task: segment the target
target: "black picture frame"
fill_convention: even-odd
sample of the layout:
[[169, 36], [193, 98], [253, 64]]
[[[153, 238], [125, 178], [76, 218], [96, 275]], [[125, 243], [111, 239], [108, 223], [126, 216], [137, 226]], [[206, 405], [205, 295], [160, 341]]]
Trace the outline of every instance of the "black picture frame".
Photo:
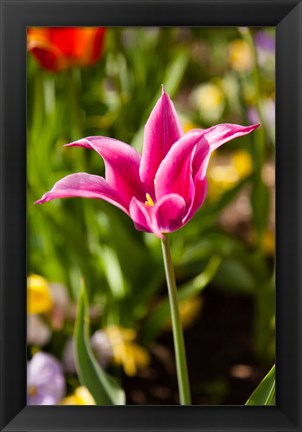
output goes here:
[[[302, 346], [301, 243], [302, 166], [301, 151], [301, 60], [302, 0], [234, 0], [144, 1], [112, 0], [108, 1], [74, 0], [51, 1], [31, 0], [1, 0], [1, 144], [0, 148], [1, 246], [0, 272], [1, 278], [0, 318], [1, 322], [0, 417], [2, 431], [202, 431], [301, 431], [302, 405], [302, 363], [301, 350]], [[275, 407], [215, 406], [194, 406], [180, 407], [170, 406], [82, 407], [78, 406], [52, 407], [26, 406], [26, 117], [26, 27], [35, 25], [49, 26], [53, 25], [158, 26], [276, 26], [277, 49], [276, 68], [277, 101], [276, 118], [276, 216], [277, 250], [276, 254], [277, 338], [276, 348], [277, 398]]]

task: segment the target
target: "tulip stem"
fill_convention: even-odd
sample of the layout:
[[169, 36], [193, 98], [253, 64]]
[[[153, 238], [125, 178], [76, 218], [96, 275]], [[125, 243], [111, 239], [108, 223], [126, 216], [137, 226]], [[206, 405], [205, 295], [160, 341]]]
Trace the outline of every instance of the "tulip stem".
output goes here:
[[190, 391], [188, 375], [187, 365], [183, 332], [180, 316], [177, 290], [173, 265], [168, 237], [166, 235], [162, 241], [162, 247], [165, 271], [168, 289], [173, 334], [176, 364], [178, 382], [180, 403], [182, 405], [190, 405], [191, 403]]

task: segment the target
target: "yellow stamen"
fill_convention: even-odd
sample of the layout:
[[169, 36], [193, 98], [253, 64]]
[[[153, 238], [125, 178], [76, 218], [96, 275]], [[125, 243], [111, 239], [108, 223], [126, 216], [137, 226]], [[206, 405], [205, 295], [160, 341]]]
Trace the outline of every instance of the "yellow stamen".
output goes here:
[[146, 198], [145, 205], [148, 206], [154, 206], [154, 203], [151, 197], [147, 192], [146, 194]]

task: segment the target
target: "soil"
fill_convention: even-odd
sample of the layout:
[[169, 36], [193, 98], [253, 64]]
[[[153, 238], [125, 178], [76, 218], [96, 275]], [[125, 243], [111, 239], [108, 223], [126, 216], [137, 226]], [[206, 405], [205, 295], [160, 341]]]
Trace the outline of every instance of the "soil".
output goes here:
[[[265, 375], [269, 370], [254, 358], [252, 347], [252, 333], [253, 299], [223, 292], [211, 287], [203, 293], [203, 308], [199, 320], [191, 327], [185, 331], [185, 339], [193, 405], [243, 405]], [[141, 371], [137, 376], [132, 378], [124, 377], [123, 387], [125, 387], [128, 405], [179, 405], [176, 374], [174, 363], [174, 353], [172, 336], [171, 332], [165, 332], [158, 340], [152, 349], [152, 360], [150, 366]]]

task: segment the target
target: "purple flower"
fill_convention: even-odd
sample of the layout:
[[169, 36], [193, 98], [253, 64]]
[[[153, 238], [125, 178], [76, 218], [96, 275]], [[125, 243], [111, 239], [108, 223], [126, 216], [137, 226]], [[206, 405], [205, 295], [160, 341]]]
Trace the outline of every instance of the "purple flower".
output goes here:
[[274, 64], [275, 46], [275, 38], [272, 36], [267, 32], [263, 30], [261, 30], [254, 35], [254, 41], [257, 51], [258, 57], [258, 61], [261, 67], [266, 67], [270, 65]]
[[133, 148], [127, 144], [108, 137], [95, 136], [81, 139], [68, 145], [78, 147], [82, 147], [96, 151], [105, 161], [106, 174], [105, 178], [85, 173], [78, 173], [67, 176], [56, 183], [53, 188], [42, 197], [37, 203], [44, 203], [56, 198], [76, 197], [97, 198], [105, 200], [123, 210], [133, 221], [136, 229], [147, 232], [152, 232], [160, 238], [166, 233], [172, 232], [180, 228], [190, 220], [203, 203], [207, 194], [207, 185], [206, 172], [211, 152], [223, 144], [231, 140], [245, 135], [256, 129], [260, 125], [243, 126], [232, 124], [220, 124], [204, 130], [199, 129], [184, 133], [179, 119], [173, 104], [168, 95], [163, 89], [161, 97], [156, 104], [145, 126], [143, 151], [141, 155]]
[[254, 41], [256, 45], [257, 48], [272, 52], [273, 54], [275, 51], [275, 37], [271, 36], [267, 31], [261, 30], [254, 35]]
[[56, 405], [61, 401], [65, 394], [65, 381], [61, 366], [58, 360], [57, 360], [51, 355], [41, 352], [37, 352], [27, 364], [27, 405]]

